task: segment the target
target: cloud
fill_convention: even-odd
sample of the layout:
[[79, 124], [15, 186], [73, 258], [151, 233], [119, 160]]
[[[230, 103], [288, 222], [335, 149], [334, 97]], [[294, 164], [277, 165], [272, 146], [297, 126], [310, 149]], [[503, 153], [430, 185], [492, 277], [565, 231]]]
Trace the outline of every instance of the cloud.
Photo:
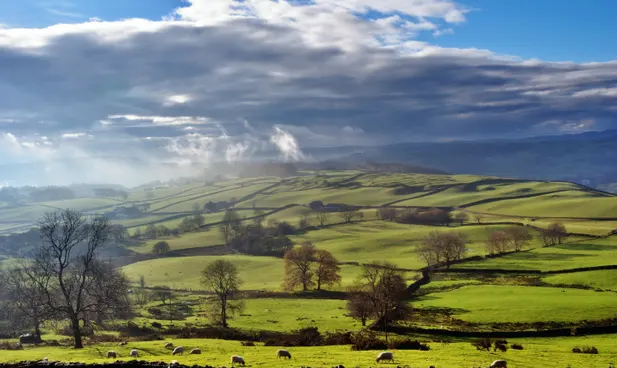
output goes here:
[[[193, 0], [163, 20], [130, 19], [113, 22], [98, 20], [75, 24], [60, 24], [40, 29], [0, 28], [0, 138], [14, 147], [13, 137], [19, 141], [18, 148], [2, 149], [2, 162], [45, 159], [36, 149], [58, 162], [77, 156], [92, 160], [119, 179], [131, 171], [113, 172], [114, 164], [139, 158], [141, 168], [163, 162], [187, 168], [196, 163], [205, 165], [214, 160], [236, 160], [276, 148], [284, 160], [302, 160], [304, 147], [387, 144], [402, 141], [438, 141], [450, 136], [465, 139], [552, 134], [574, 129], [583, 121], [594, 121], [583, 129], [615, 128], [615, 86], [617, 82], [617, 62], [577, 64], [569, 62], [551, 63], [471, 48], [445, 48], [416, 39], [419, 34], [443, 34], [464, 26], [468, 10], [451, 0], [322, 0], [295, 2], [260, 0]], [[84, 165], [82, 175], [100, 178], [95, 165]], [[92, 136], [87, 139], [63, 139], [63, 135], [81, 133]]]
[[81, 132], [77, 132], [79, 133], [66, 133], [62, 134], [62, 138], [68, 139], [72, 139], [79, 138], [87, 136], [87, 133]]

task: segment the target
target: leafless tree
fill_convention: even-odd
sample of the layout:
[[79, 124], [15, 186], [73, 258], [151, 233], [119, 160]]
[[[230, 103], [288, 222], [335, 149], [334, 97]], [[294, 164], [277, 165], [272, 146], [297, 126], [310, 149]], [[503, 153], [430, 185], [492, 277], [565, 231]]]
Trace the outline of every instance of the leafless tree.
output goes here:
[[459, 221], [461, 226], [462, 225], [463, 225], [465, 221], [468, 221], [469, 217], [465, 212], [457, 212], [455, 216], [455, 220]]
[[242, 282], [238, 275], [238, 271], [234, 264], [225, 260], [216, 260], [206, 266], [202, 273], [202, 283], [208, 291], [214, 292], [215, 302], [213, 305], [215, 319], [222, 327], [227, 328], [228, 326], [227, 320], [229, 315], [241, 310], [243, 306], [242, 302], [237, 300], [238, 293]]
[[521, 226], [513, 226], [505, 230], [508, 235], [511, 244], [511, 248], [517, 251], [521, 251], [533, 238], [530, 232], [527, 227]]
[[550, 224], [544, 232], [545, 236], [548, 240], [548, 244], [546, 240], [545, 243], [547, 245], [562, 244], [565, 239], [567, 238], [568, 234], [566, 229], [563, 223], [555, 222]]
[[379, 219], [386, 221], [386, 220], [391, 221], [395, 220], [398, 214], [397, 215], [397, 211], [395, 208], [387, 207], [382, 207], [377, 210], [377, 215]]
[[106, 244], [110, 235], [110, 226], [106, 218], [98, 216], [87, 218], [80, 213], [70, 210], [65, 210], [46, 214], [39, 223], [42, 243], [26, 266], [21, 268], [26, 273], [30, 273], [29, 278], [36, 281], [38, 287], [43, 294], [46, 305], [54, 314], [69, 319], [73, 334], [75, 348], [83, 348], [82, 335], [80, 323], [94, 313], [101, 312], [101, 308], [108, 308], [109, 294], [120, 291], [111, 289], [97, 290], [102, 285], [112, 285], [100, 279], [106, 277], [97, 258], [97, 251]]
[[460, 260], [465, 254], [467, 251], [466, 245], [470, 242], [466, 234], [461, 232], [443, 232], [433, 231], [425, 238], [423, 244], [416, 247], [416, 251], [419, 257], [423, 259], [429, 266], [444, 261], [449, 269], [452, 262], [456, 260]]
[[485, 243], [487, 252], [491, 255], [495, 254], [499, 254], [503, 253], [507, 251], [510, 244], [510, 239], [508, 235], [505, 231], [493, 231], [489, 236]]
[[329, 217], [329, 213], [324, 211], [317, 211], [315, 216], [316, 218], [316, 219], [320, 225], [320, 226], [324, 226], [327, 221]]
[[44, 280], [31, 279], [34, 277], [41, 277], [40, 273], [24, 269], [27, 267], [33, 267], [24, 262], [21, 266], [10, 269], [5, 273], [3, 278], [5, 282], [4, 289], [7, 301], [7, 306], [11, 312], [11, 320], [17, 323], [32, 326], [37, 337], [41, 336], [40, 325], [53, 316], [53, 312], [49, 307], [46, 300], [46, 295], [39, 286]]
[[366, 291], [361, 288], [356, 286], [351, 288], [348, 292], [349, 297], [348, 298], [346, 307], [349, 315], [353, 318], [359, 320], [362, 324], [362, 326], [366, 326], [366, 322], [374, 315], [374, 307], [370, 295]]
[[476, 219], [477, 224], [481, 224], [483, 217], [483, 216], [479, 214], [475, 214], [477, 215], [474, 215], [475, 221]]
[[360, 211], [349, 209], [340, 212], [339, 214], [345, 223], [350, 223], [352, 222], [354, 218], [356, 218], [360, 216]]
[[155, 298], [156, 298], [162, 302], [164, 308], [166, 306], [168, 307], [169, 319], [170, 323], [173, 322], [173, 300], [174, 296], [172, 291], [170, 287], [166, 286], [159, 286], [154, 293]]

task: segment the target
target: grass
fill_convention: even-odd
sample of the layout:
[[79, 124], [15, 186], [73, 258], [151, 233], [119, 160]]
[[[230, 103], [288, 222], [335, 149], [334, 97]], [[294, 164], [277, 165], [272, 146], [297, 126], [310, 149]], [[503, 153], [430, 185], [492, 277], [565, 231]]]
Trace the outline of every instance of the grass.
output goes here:
[[54, 211], [54, 209], [48, 207], [36, 205], [25, 205], [27, 206], [7, 208], [0, 209], [0, 221], [7, 222], [32, 222], [33, 224], [41, 218], [45, 213]]
[[548, 247], [537, 248], [527, 252], [520, 252], [507, 255], [502, 257], [478, 261], [468, 262], [452, 266], [455, 267], [486, 269], [533, 270], [549, 271], [554, 270], [564, 270], [585, 267], [605, 266], [615, 264], [615, 259], [617, 259], [617, 237], [613, 236], [609, 238], [584, 240]]
[[450, 308], [453, 312], [453, 317], [472, 323], [509, 323], [555, 322], [575, 322], [583, 319], [591, 321], [614, 317], [614, 306], [617, 301], [617, 293], [600, 293], [588, 290], [555, 288], [547, 287], [476, 285], [466, 286], [450, 291], [439, 293], [434, 293], [418, 299], [413, 305], [417, 308]]
[[49, 210], [53, 210], [53, 208], [60, 209], [72, 209], [78, 211], [86, 211], [97, 208], [102, 212], [104, 208], [109, 208], [115, 206], [120, 206], [126, 203], [120, 200], [109, 199], [103, 198], [77, 198], [73, 199], [56, 201], [42, 202], [37, 204], [44, 206], [53, 207]]
[[[186, 365], [199, 365], [228, 366], [230, 356], [235, 354], [243, 356], [249, 367], [287, 368], [293, 366], [329, 367], [341, 364], [347, 367], [374, 367], [377, 351], [352, 351], [346, 346], [329, 346], [288, 348], [294, 358], [290, 361], [276, 359], [276, 347], [264, 347], [261, 343], [254, 347], [244, 347], [237, 341], [205, 339], [175, 340], [145, 342], [130, 342], [127, 346], [119, 347], [115, 344], [90, 345], [83, 349], [40, 347], [32, 348], [28, 347], [21, 351], [4, 351], [0, 357], [0, 361], [10, 361], [37, 360], [47, 357], [51, 360], [57, 360], [96, 363], [111, 362], [103, 356], [107, 350], [115, 350], [119, 355], [119, 359], [129, 360], [128, 354], [131, 349], [137, 349], [140, 353], [140, 360], [170, 362], [173, 358]], [[606, 367], [617, 359], [617, 348], [612, 335], [599, 335], [601, 336], [534, 339], [513, 339], [508, 341], [520, 343], [524, 346], [524, 350], [518, 351], [511, 350], [505, 353], [481, 352], [472, 347], [469, 342], [437, 343], [429, 343], [431, 350], [425, 352], [405, 350], [395, 351], [395, 364], [386, 366], [431, 366], [454, 368], [463, 367], [485, 367], [497, 359], [506, 359], [509, 366], [524, 368], [563, 368], [568, 365], [574, 367]], [[202, 349], [202, 355], [188, 355], [172, 357], [171, 352], [163, 347], [169, 341], [177, 345], [185, 346], [186, 351], [196, 347]], [[572, 346], [594, 345], [600, 350], [600, 355], [571, 354]]]
[[245, 299], [245, 309], [241, 315], [235, 316], [229, 324], [233, 327], [252, 330], [288, 331], [306, 327], [318, 327], [320, 331], [351, 330], [358, 329], [361, 324], [348, 317], [344, 316], [347, 303], [343, 300], [321, 299], [277, 299], [266, 298], [262, 299]]
[[593, 271], [570, 273], [553, 275], [544, 277], [543, 281], [550, 284], [561, 285], [580, 285], [600, 289], [617, 291], [617, 270], [600, 270], [598, 271]]
[[543, 217], [599, 218], [613, 218], [617, 217], [617, 197], [596, 195], [590, 193], [578, 191], [569, 191], [560, 193], [548, 194], [531, 198], [513, 199], [474, 206], [470, 208], [473, 211], [532, 217], [536, 216]]
[[389, 260], [401, 268], [416, 269], [427, 266], [415, 253], [415, 246], [423, 242], [424, 238], [432, 231], [460, 231], [467, 234], [471, 242], [468, 255], [485, 255], [484, 242], [489, 232], [496, 230], [503, 229], [504, 225], [478, 225], [458, 227], [436, 227], [416, 225], [407, 225], [383, 221], [370, 221], [337, 226], [309, 232], [301, 236], [291, 237], [297, 244], [305, 240], [309, 240], [317, 247], [329, 250], [339, 261], [367, 263], [380, 260]]
[[[242, 290], [260, 290], [281, 291], [284, 273], [284, 261], [278, 258], [268, 257], [259, 257], [240, 255], [228, 255], [224, 256], [203, 256], [162, 258], [139, 262], [121, 268], [131, 280], [137, 281], [142, 274], [149, 286], [159, 286], [166, 285], [175, 289], [184, 289], [199, 290], [203, 289], [200, 283], [200, 273], [208, 263], [218, 259], [225, 259], [234, 263], [239, 268], [239, 276], [244, 282], [242, 286]], [[351, 284], [361, 272], [360, 267], [349, 265], [342, 265], [341, 270], [342, 281], [341, 288]], [[336, 286], [325, 289], [336, 289], [340, 287]]]
[[170, 246], [170, 250], [177, 250], [212, 246], [224, 244], [224, 240], [220, 232], [215, 228], [208, 231], [195, 232], [184, 234], [179, 237], [163, 237], [147, 241], [136, 247], [131, 247], [130, 249], [139, 253], [150, 253], [154, 244], [160, 241], [166, 241]]

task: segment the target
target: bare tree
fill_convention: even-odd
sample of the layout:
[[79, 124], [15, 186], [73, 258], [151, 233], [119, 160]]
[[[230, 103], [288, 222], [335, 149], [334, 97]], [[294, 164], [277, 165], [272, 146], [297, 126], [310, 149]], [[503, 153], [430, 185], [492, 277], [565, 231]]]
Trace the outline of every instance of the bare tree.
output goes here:
[[474, 215], [474, 217], [476, 221], [477, 224], [481, 224], [483, 217], [483, 216], [479, 214], [475, 214], [477, 215]]
[[360, 211], [349, 209], [340, 212], [339, 215], [343, 220], [346, 223], [350, 223], [352, 222], [354, 218], [359, 217], [359, 215]]
[[508, 235], [511, 246], [515, 251], [521, 251], [533, 238], [530, 232], [527, 227], [521, 226], [516, 226], [516, 225], [505, 230]]
[[398, 214], [397, 215], [397, 211], [395, 208], [387, 207], [382, 207], [377, 210], [377, 217], [382, 220], [387, 220], [391, 221], [395, 220]]
[[316, 265], [315, 272], [316, 289], [321, 290], [322, 285], [332, 285], [340, 282], [341, 278], [340, 273], [340, 267], [335, 257], [329, 252], [323, 249], [319, 249], [314, 251], [314, 257]]
[[315, 216], [316, 218], [316, 219], [320, 225], [320, 226], [324, 226], [327, 221], [329, 217], [329, 213], [324, 211], [317, 211]]
[[314, 283], [314, 274], [311, 268], [312, 263], [314, 259], [315, 248], [310, 242], [306, 242], [298, 247], [293, 248], [287, 251], [284, 256], [285, 264], [285, 277], [284, 286], [286, 290], [292, 290], [298, 286], [302, 286], [302, 291], [307, 291]]
[[41, 277], [41, 274], [24, 268], [33, 266], [24, 263], [20, 267], [16, 267], [7, 271], [4, 275], [5, 284], [4, 291], [6, 292], [7, 306], [13, 313], [11, 313], [11, 320], [18, 323], [28, 325], [33, 327], [36, 337], [40, 338], [41, 334], [40, 325], [52, 316], [52, 311], [49, 307], [46, 300], [46, 295], [38, 285], [46, 281], [43, 279], [31, 279], [34, 277]]
[[105, 276], [100, 271], [100, 264], [97, 260], [97, 252], [108, 241], [110, 234], [110, 227], [106, 218], [98, 216], [90, 218], [84, 217], [81, 213], [70, 210], [66, 210], [58, 212], [46, 214], [39, 223], [42, 243], [36, 251], [29, 267], [21, 267], [25, 273], [32, 273], [31, 280], [35, 280], [44, 297], [45, 303], [56, 314], [69, 320], [73, 333], [75, 348], [83, 348], [82, 335], [80, 327], [80, 321], [84, 321], [87, 316], [98, 311], [104, 303], [92, 296], [97, 295], [103, 298], [108, 297], [100, 293], [110, 293], [114, 290], [96, 290], [100, 285], [100, 278]]
[[567, 238], [568, 234], [566, 229], [563, 224], [558, 222], [550, 223], [546, 231], [551, 243], [548, 245], [562, 244], [565, 239]]
[[369, 318], [374, 315], [374, 307], [370, 295], [366, 291], [359, 287], [352, 287], [348, 292], [349, 298], [348, 296], [347, 305], [346, 305], [349, 316], [360, 321], [364, 327]]
[[168, 306], [168, 311], [169, 319], [170, 323], [173, 322], [173, 293], [171, 289], [167, 286], [160, 286], [154, 293], [155, 297], [163, 303], [163, 307]]
[[219, 230], [220, 230], [223, 236], [225, 242], [228, 246], [233, 237], [241, 231], [241, 227], [242, 221], [234, 209], [228, 209], [225, 213], [223, 217], [222, 222], [219, 226]]
[[491, 255], [495, 254], [499, 254], [503, 253], [507, 251], [509, 246], [509, 237], [507, 233], [503, 231], [493, 231], [489, 236], [485, 243], [487, 252]]
[[148, 239], [156, 239], [157, 235], [157, 230], [155, 225], [153, 224], [151, 224], [146, 227], [144, 234]]
[[470, 242], [466, 234], [461, 232], [443, 232], [433, 231], [425, 238], [423, 244], [416, 247], [416, 252], [429, 266], [436, 263], [445, 262], [448, 269], [453, 261], [462, 259], [467, 251], [466, 245]]
[[456, 220], [460, 222], [460, 225], [463, 225], [465, 221], [468, 221], [469, 217], [466, 213], [461, 211], [461, 212], [456, 213], [455, 217], [455, 221]]
[[407, 317], [409, 310], [406, 302], [407, 296], [407, 287], [402, 271], [398, 270], [392, 263], [386, 262], [374, 262], [363, 266], [363, 271], [360, 277], [356, 282], [356, 287], [366, 294], [367, 299], [371, 301], [373, 315], [382, 322], [386, 333], [386, 342], [388, 337], [387, 330], [387, 326], [389, 322]]
[[223, 327], [227, 329], [228, 325], [227, 321], [229, 315], [241, 310], [243, 306], [241, 302], [236, 300], [242, 281], [238, 275], [238, 271], [234, 264], [225, 260], [216, 260], [206, 266], [202, 273], [202, 283], [208, 291], [214, 292], [216, 302], [212, 305], [216, 312], [212, 314], [218, 317], [215, 320]]

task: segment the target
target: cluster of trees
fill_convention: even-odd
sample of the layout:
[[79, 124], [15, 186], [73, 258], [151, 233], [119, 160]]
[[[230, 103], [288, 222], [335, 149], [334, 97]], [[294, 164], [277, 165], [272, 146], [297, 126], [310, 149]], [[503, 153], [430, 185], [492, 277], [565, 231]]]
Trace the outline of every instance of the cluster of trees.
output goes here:
[[308, 291], [312, 286], [321, 291], [323, 286], [336, 284], [340, 282], [340, 267], [337, 260], [331, 253], [324, 249], [317, 249], [309, 242], [305, 242], [301, 246], [290, 249], [285, 252], [284, 259], [285, 263], [284, 276], [284, 288], [287, 290], [293, 290], [299, 287], [304, 291]]
[[125, 200], [129, 197], [129, 193], [123, 190], [119, 190], [111, 188], [95, 188], [94, 190], [94, 194], [96, 197], [103, 198], [120, 199]]
[[489, 236], [485, 243], [487, 252], [491, 255], [504, 253], [510, 251], [521, 251], [534, 238], [526, 227], [520, 226], [512, 226], [504, 230], [494, 231], [488, 235]]
[[383, 207], [376, 210], [376, 218], [386, 221], [396, 221], [405, 224], [416, 224], [449, 226], [455, 218], [462, 223], [468, 219], [464, 212], [462, 216], [455, 216], [453, 217], [450, 211], [443, 209], [436, 208], [428, 209], [407, 209], [401, 210], [390, 207]]
[[242, 219], [234, 209], [229, 209], [225, 213], [219, 229], [227, 246], [246, 254], [257, 255], [283, 256], [287, 250], [292, 248], [293, 244], [287, 236], [296, 233], [297, 229], [293, 226], [286, 222], [274, 222], [268, 226], [263, 226], [264, 217], [256, 210], [256, 217], [248, 224], [243, 224]]
[[53, 201], [71, 199], [75, 198], [75, 194], [71, 189], [67, 187], [53, 186], [42, 188], [35, 188], [29, 193], [30, 199], [34, 202], [38, 202]]
[[349, 295], [347, 303], [347, 311], [350, 316], [360, 321], [364, 327], [369, 319], [373, 319], [384, 324], [384, 328], [390, 322], [407, 318], [410, 312], [409, 306], [407, 302], [407, 287], [403, 272], [397, 269], [392, 263], [386, 262], [375, 262], [364, 266], [360, 276], [349, 290]]
[[426, 262], [428, 266], [444, 262], [447, 268], [449, 268], [452, 262], [463, 258], [467, 251], [466, 245], [470, 243], [466, 234], [461, 232], [443, 232], [433, 231], [425, 238], [423, 243], [419, 244], [416, 248], [416, 251], [420, 257]]
[[541, 232], [541, 236], [544, 246], [552, 246], [558, 244], [562, 244], [564, 240], [569, 236], [565, 227], [562, 223], [555, 222], [550, 224], [547, 228]]
[[123, 274], [98, 258], [98, 252], [111, 240], [111, 226], [105, 217], [96, 217], [88, 218], [77, 212], [69, 210], [46, 214], [39, 223], [40, 241], [30, 257], [3, 273], [4, 297], [13, 312], [11, 319], [15, 322], [31, 325], [38, 336], [40, 333], [40, 325], [46, 321], [55, 320], [68, 320], [73, 334], [75, 348], [83, 348], [82, 329], [112, 318], [123, 318], [130, 314], [131, 308], [129, 297], [129, 282]]

